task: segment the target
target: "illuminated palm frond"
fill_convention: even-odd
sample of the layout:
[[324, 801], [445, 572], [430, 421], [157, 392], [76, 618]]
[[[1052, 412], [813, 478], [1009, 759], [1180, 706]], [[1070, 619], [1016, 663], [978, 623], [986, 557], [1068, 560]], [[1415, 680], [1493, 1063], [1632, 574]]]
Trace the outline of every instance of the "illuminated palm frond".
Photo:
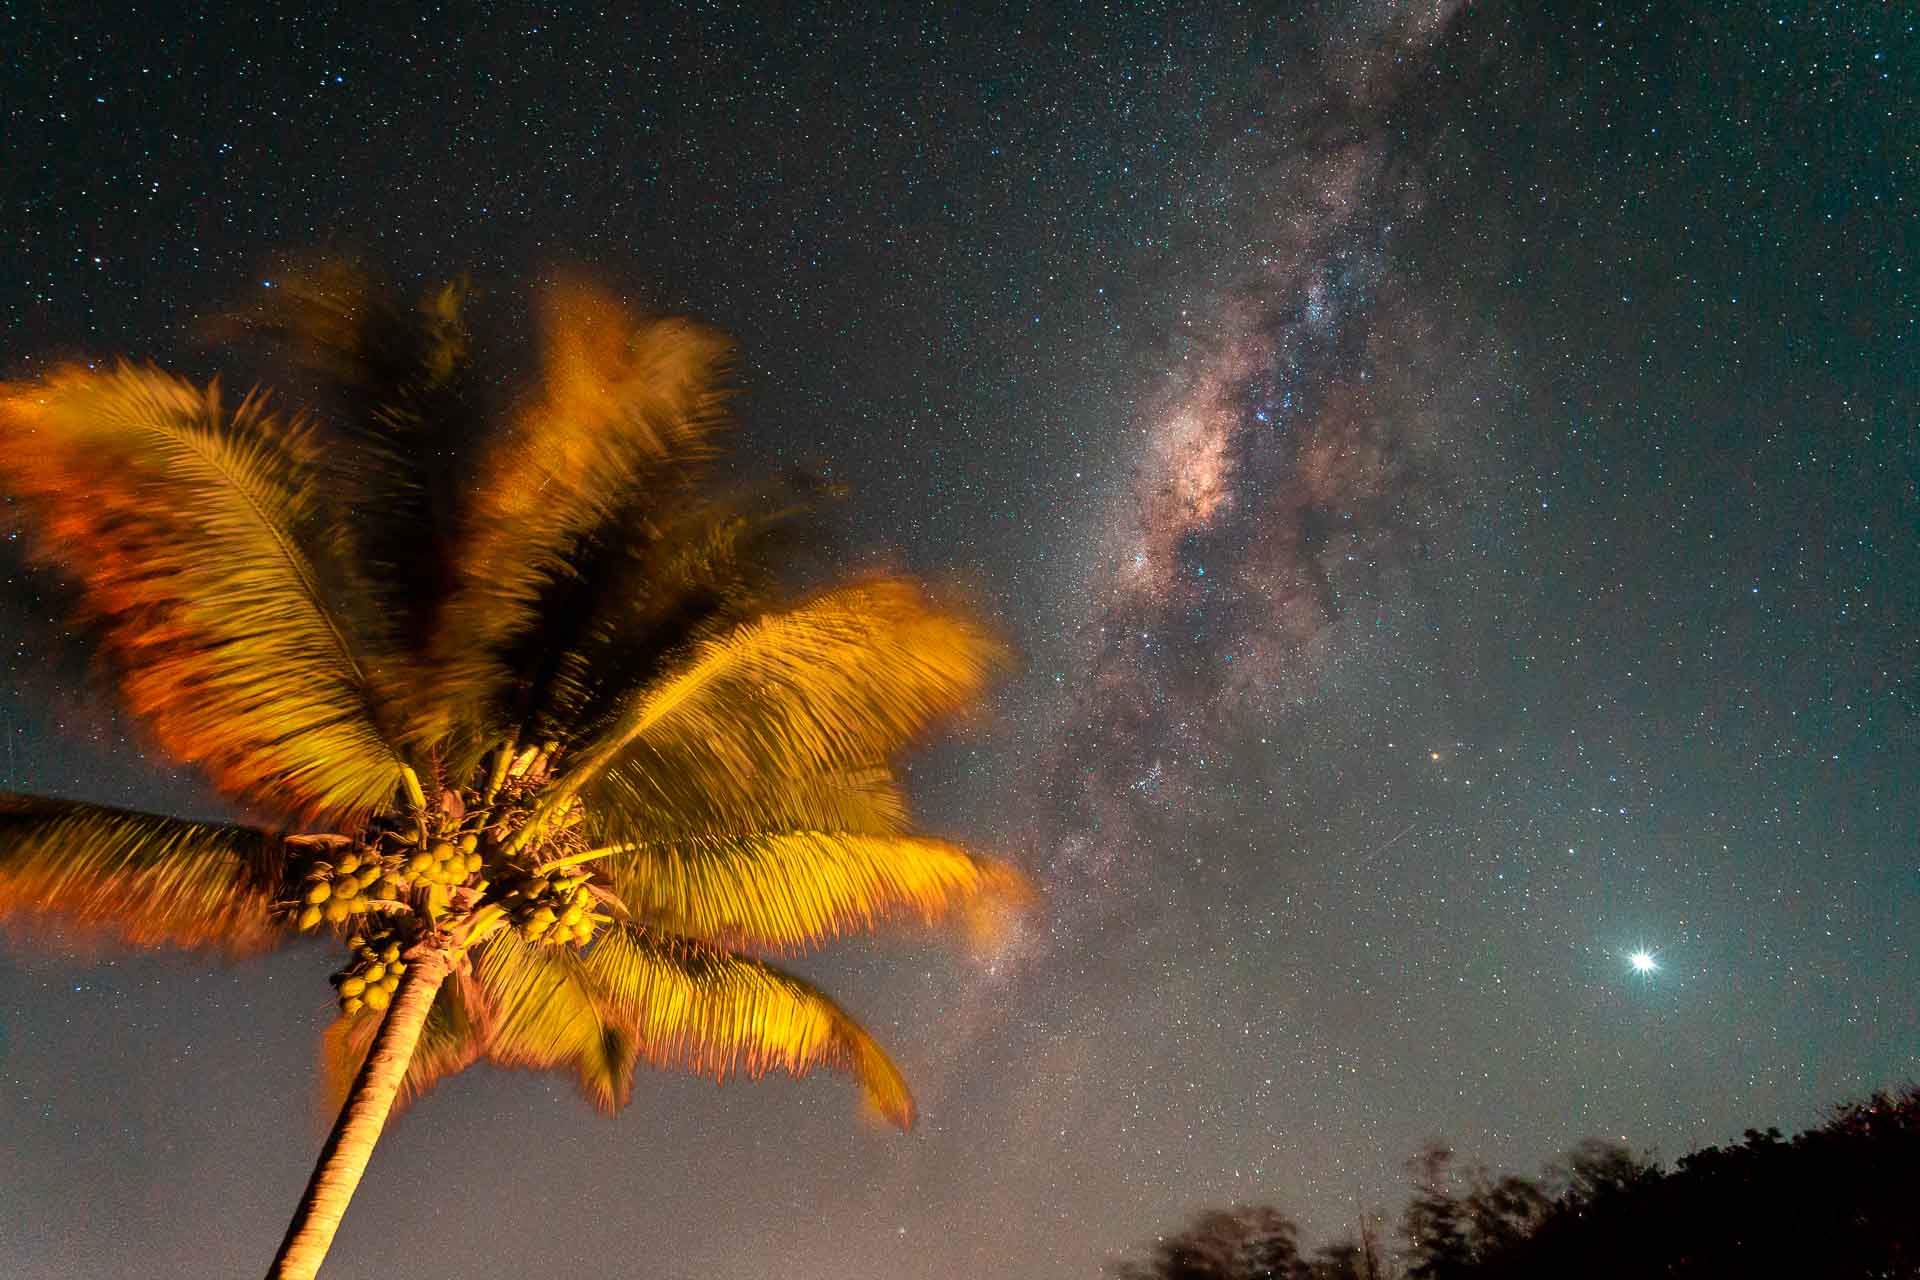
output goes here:
[[[686, 785], [680, 775], [645, 769], [631, 762], [609, 768], [581, 791], [588, 803], [587, 827], [599, 847], [678, 836], [709, 837], [751, 836], [767, 832], [819, 830], [873, 836], [900, 834], [908, 828], [909, 817], [906, 798], [892, 771], [882, 766], [817, 774], [767, 774], [728, 782], [732, 785]], [[717, 770], [705, 782], [717, 781]]]
[[753, 1079], [777, 1069], [799, 1078], [821, 1066], [848, 1074], [858, 1083], [870, 1108], [901, 1128], [911, 1127], [914, 1102], [899, 1070], [864, 1029], [814, 986], [774, 968], [708, 945], [635, 926], [610, 927], [576, 963], [606, 1005], [610, 1019], [631, 1029], [639, 1058], [658, 1068], [688, 1071], [722, 1081], [738, 1073]]
[[75, 577], [130, 709], [148, 724], [168, 756], [204, 766], [220, 791], [247, 808], [294, 822], [353, 823], [392, 798], [399, 776], [399, 762], [380, 733], [379, 700], [321, 571], [302, 543], [323, 536], [311, 432], [302, 423], [276, 421], [257, 400], [224, 413], [216, 387], [200, 390], [156, 370], [122, 366], [110, 372], [65, 368], [38, 382], [0, 386], [0, 477], [34, 517], [37, 554]]
[[600, 1110], [611, 1113], [629, 1102], [639, 1047], [635, 1042], [632, 1019], [622, 1015], [582, 970], [571, 950], [525, 944], [510, 933], [501, 933], [482, 946], [475, 960], [475, 976], [491, 1009], [491, 1029], [484, 1048], [488, 1061], [504, 1067], [540, 1070], [563, 1069], [573, 1073], [584, 1095]]
[[0, 794], [0, 921], [51, 915], [83, 931], [106, 933], [140, 946], [222, 947], [235, 954], [264, 950], [287, 936], [269, 914], [281, 886], [283, 859], [279, 838], [249, 828], [208, 823], [40, 797]]
[[984, 931], [998, 912], [1027, 905], [1034, 895], [1025, 877], [1006, 864], [973, 855], [956, 845], [930, 838], [817, 831], [792, 831], [739, 836], [685, 837], [636, 845], [607, 860], [613, 890], [630, 912], [669, 931], [733, 947], [792, 953], [841, 935], [904, 919], [932, 925], [959, 914]]
[[538, 388], [479, 459], [457, 567], [460, 572], [443, 621], [431, 698], [419, 718], [422, 733], [459, 747], [500, 726], [473, 723], [511, 689], [514, 674], [503, 659], [514, 637], [538, 629], [543, 601], [556, 584], [580, 576], [579, 556], [597, 533], [651, 501], [662, 505], [712, 453], [712, 438], [721, 424], [730, 346], [720, 334], [682, 319], [636, 320], [602, 291], [574, 283], [554, 288], [543, 299], [544, 364]]
[[932, 723], [977, 701], [1004, 650], [973, 620], [931, 604], [913, 583], [882, 577], [829, 591], [784, 612], [774, 613], [697, 644], [683, 662], [636, 694], [569, 766], [549, 802], [554, 805], [611, 772], [630, 792], [646, 788], [645, 773], [683, 787], [730, 795], [752, 795], [763, 779], [867, 768], [894, 755]]

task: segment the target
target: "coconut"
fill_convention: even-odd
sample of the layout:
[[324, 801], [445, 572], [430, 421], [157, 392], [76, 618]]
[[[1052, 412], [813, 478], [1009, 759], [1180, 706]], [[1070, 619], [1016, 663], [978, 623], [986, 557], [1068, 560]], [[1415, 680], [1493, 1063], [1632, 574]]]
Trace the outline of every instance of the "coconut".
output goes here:
[[323, 917], [323, 910], [318, 906], [309, 905], [300, 912], [297, 922], [297, 927], [301, 930], [308, 930], [318, 925]]
[[362, 976], [352, 975], [342, 980], [339, 985], [339, 993], [342, 998], [349, 998], [361, 995], [367, 987], [367, 982]]
[[381, 986], [375, 985], [367, 988], [362, 998], [366, 1007], [378, 1011], [386, 1009], [391, 1001], [391, 994]]

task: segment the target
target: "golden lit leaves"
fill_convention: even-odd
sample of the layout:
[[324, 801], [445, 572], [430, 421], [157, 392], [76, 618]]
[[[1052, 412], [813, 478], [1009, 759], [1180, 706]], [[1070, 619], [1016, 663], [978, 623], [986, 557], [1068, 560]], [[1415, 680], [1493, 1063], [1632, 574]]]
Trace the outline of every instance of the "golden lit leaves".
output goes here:
[[562, 778], [561, 798], [613, 767], [630, 790], [648, 785], [705, 789], [711, 794], [745, 798], [766, 791], [766, 779], [866, 768], [890, 758], [936, 721], [974, 705], [1005, 653], [1000, 643], [972, 619], [929, 602], [915, 583], [878, 577], [823, 593], [789, 610], [767, 615], [695, 645], [686, 661], [635, 695]]
[[1025, 877], [1011, 866], [975, 856], [948, 842], [918, 837], [799, 831], [745, 836], [688, 837], [637, 846], [607, 859], [614, 891], [631, 912], [670, 931], [726, 945], [791, 953], [834, 937], [903, 919], [934, 925], [959, 914], [975, 925], [991, 920], [995, 913], [1031, 905], [1035, 893]]
[[105, 932], [139, 946], [221, 947], [235, 954], [265, 950], [287, 936], [269, 913], [279, 889], [280, 850], [276, 838], [254, 830], [36, 797], [0, 794], [0, 919], [49, 915], [61, 917], [79, 930]]
[[906, 799], [891, 771], [881, 767], [811, 775], [768, 773], [749, 780], [751, 785], [685, 785], [685, 773], [640, 767], [636, 759], [617, 762], [581, 791], [588, 804], [588, 824], [600, 846], [685, 836], [749, 836], [767, 832], [818, 830], [866, 835], [899, 835], [909, 826]]
[[893, 1124], [907, 1129], [915, 1116], [912, 1096], [897, 1068], [863, 1028], [810, 984], [762, 964], [686, 939], [664, 936], [643, 928], [618, 926], [607, 929], [579, 965], [605, 994], [612, 1014], [632, 1027], [640, 1056], [656, 1067], [689, 1071], [723, 1081], [735, 1074], [757, 1077], [775, 1069], [802, 1077], [818, 1066], [846, 1072], [861, 1086], [867, 1103]]
[[312, 439], [302, 425], [277, 422], [253, 401], [226, 415], [215, 387], [200, 390], [156, 370], [121, 366], [108, 373], [67, 367], [36, 383], [0, 386], [0, 480], [32, 514], [37, 554], [75, 577], [131, 710], [146, 722], [169, 757], [204, 766], [218, 789], [246, 807], [295, 823], [350, 824], [391, 799], [399, 764], [376, 730], [369, 683], [325, 599], [317, 570], [298, 539], [317, 522], [320, 493]]
[[572, 950], [524, 944], [510, 932], [501, 932], [482, 946], [476, 960], [476, 977], [492, 1012], [491, 1031], [484, 1048], [488, 1060], [498, 1065], [539, 1070], [571, 1069], [588, 1099], [601, 1111], [614, 1111], [629, 1101], [638, 1046], [633, 1043], [630, 1018], [621, 1017], [588, 979]]

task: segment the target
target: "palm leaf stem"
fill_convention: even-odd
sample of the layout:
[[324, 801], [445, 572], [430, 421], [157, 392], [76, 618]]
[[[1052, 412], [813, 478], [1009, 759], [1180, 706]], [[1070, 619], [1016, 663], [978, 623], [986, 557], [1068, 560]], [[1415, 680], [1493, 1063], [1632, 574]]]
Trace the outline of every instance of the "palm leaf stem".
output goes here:
[[347, 1207], [361, 1179], [392, 1108], [435, 999], [451, 968], [447, 953], [437, 948], [420, 948], [409, 957], [409, 966], [327, 1141], [268, 1275], [268, 1280], [312, 1280], [324, 1260]]
[[507, 773], [515, 752], [516, 738], [510, 735], [497, 749], [483, 798], [486, 804], [491, 804], [504, 783]]
[[552, 860], [539, 865], [536, 872], [541, 875], [548, 875], [554, 871], [582, 864], [619, 853], [632, 851], [642, 846], [630, 844], [618, 844], [588, 850]]
[[424, 811], [427, 807], [427, 800], [418, 776], [411, 766], [403, 764], [400, 769], [410, 804], [418, 811]]

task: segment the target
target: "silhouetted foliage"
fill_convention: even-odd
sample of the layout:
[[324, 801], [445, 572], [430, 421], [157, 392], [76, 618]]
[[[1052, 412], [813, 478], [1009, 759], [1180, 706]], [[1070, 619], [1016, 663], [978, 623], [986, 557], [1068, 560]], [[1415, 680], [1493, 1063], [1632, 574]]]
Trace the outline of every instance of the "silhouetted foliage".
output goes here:
[[1272, 1207], [1246, 1206], [1200, 1213], [1183, 1232], [1156, 1240], [1147, 1261], [1122, 1261], [1112, 1268], [1117, 1280], [1294, 1280], [1307, 1274], [1297, 1252], [1297, 1228], [1293, 1221]]
[[1447, 1146], [1431, 1142], [1408, 1162], [1414, 1188], [1400, 1221], [1405, 1248], [1398, 1260], [1385, 1257], [1369, 1219], [1359, 1232], [1302, 1255], [1295, 1225], [1276, 1208], [1247, 1208], [1200, 1214], [1184, 1233], [1157, 1241], [1147, 1260], [1116, 1265], [1118, 1280], [1238, 1280], [1241, 1276], [1297, 1280], [1501, 1280], [1541, 1277], [1569, 1280], [1663, 1277], [1697, 1280], [1790, 1276], [1798, 1280], [1920, 1280], [1920, 1087], [1837, 1108], [1828, 1122], [1787, 1141], [1777, 1130], [1748, 1131], [1742, 1144], [1697, 1150], [1668, 1171], [1615, 1143], [1588, 1139], [1536, 1180], [1479, 1169], [1461, 1175]]

